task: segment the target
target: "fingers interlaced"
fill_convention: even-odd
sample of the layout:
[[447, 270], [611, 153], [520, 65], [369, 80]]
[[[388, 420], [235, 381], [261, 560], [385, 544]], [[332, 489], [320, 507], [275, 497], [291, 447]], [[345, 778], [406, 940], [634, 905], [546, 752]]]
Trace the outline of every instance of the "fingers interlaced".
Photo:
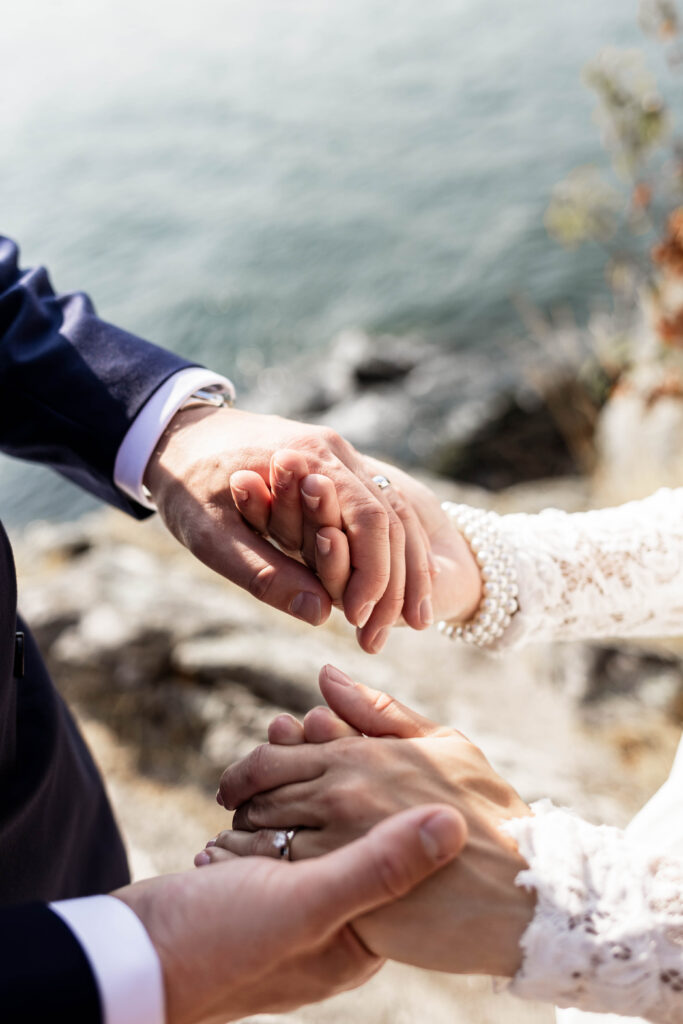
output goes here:
[[219, 791], [226, 809], [234, 810], [257, 794], [292, 783], [312, 780], [320, 777], [326, 769], [328, 760], [321, 751], [320, 745], [308, 744], [293, 746], [281, 746], [265, 744], [256, 748], [244, 758], [228, 767], [221, 778]]

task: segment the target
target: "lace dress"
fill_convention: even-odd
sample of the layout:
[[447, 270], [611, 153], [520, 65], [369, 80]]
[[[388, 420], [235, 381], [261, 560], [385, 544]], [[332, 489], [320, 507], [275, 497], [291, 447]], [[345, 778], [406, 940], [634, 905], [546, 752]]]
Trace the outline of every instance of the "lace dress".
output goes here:
[[[595, 1016], [575, 1010], [557, 1013], [562, 1024], [641, 1019], [662, 1024], [683, 1024], [683, 754], [681, 749], [669, 780], [625, 831], [591, 824], [545, 800], [533, 806], [534, 816], [506, 824], [530, 867], [516, 881], [536, 890], [538, 900], [534, 918], [523, 937], [524, 963], [509, 987], [517, 995], [611, 1016]], [[537, 515], [511, 515], [500, 518], [499, 526], [514, 548], [518, 571], [519, 611], [497, 645], [500, 650], [529, 642], [586, 638], [659, 636], [683, 634], [683, 489], [663, 490], [645, 500], [610, 509], [577, 514], [549, 510]]]

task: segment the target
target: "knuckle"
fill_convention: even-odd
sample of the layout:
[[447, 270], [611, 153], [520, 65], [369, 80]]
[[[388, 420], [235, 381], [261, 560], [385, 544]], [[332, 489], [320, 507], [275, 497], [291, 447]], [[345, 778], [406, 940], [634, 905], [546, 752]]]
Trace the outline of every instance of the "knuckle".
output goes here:
[[262, 601], [265, 600], [273, 585], [277, 572], [275, 566], [269, 564], [261, 567], [255, 572], [249, 580], [247, 589], [249, 593], [257, 599]]
[[333, 428], [329, 426], [323, 425], [318, 428], [318, 440], [327, 448], [335, 451], [342, 445], [342, 439], [340, 434]]
[[389, 514], [389, 534], [392, 547], [404, 547], [405, 543], [405, 530], [402, 521], [393, 509]]
[[325, 797], [325, 809], [331, 820], [339, 823], [354, 819], [357, 812], [359, 800], [359, 787], [350, 782], [338, 784], [329, 790]]
[[386, 507], [374, 498], [368, 497], [363, 500], [359, 507], [357, 516], [360, 527], [364, 529], [369, 529], [387, 531], [389, 527], [389, 513]]
[[373, 709], [379, 713], [385, 715], [392, 712], [399, 712], [401, 709], [399, 702], [392, 696], [382, 691], [378, 691], [372, 698], [371, 701]]
[[263, 782], [267, 767], [269, 744], [261, 744], [250, 753], [244, 763], [244, 785], [247, 790], [251, 792], [257, 792], [263, 788]]

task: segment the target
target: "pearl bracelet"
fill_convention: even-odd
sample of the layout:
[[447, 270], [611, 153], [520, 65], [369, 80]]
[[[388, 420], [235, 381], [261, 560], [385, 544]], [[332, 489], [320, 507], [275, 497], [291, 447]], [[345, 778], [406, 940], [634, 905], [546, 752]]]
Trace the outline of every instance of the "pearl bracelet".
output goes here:
[[442, 621], [438, 623], [438, 630], [448, 636], [479, 647], [489, 646], [500, 637], [510, 624], [512, 617], [518, 610], [518, 587], [513, 548], [502, 535], [498, 523], [500, 517], [495, 513], [445, 501], [442, 506], [468, 544], [479, 566], [483, 583], [483, 598], [474, 616], [466, 623]]

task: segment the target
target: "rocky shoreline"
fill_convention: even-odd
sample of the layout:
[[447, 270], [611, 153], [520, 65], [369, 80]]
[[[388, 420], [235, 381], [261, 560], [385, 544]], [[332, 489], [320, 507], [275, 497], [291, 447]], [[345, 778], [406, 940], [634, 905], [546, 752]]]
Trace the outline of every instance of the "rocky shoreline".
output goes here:
[[255, 387], [239, 403], [254, 409], [330, 425], [360, 449], [395, 462], [495, 491], [523, 482], [581, 474], [591, 468], [590, 450], [600, 402], [601, 372], [590, 357], [588, 332], [570, 328], [555, 331], [550, 347], [531, 340], [514, 342], [514, 357], [500, 348], [451, 352], [417, 337], [372, 336], [357, 328], [341, 332], [320, 356], [295, 359], [286, 366], [269, 367], [257, 376]]
[[[679, 644], [581, 644], [533, 648], [498, 659], [451, 643], [436, 634], [396, 630], [381, 657], [366, 656], [356, 645], [353, 631], [338, 613], [317, 631], [268, 609], [200, 565], [175, 543], [155, 518], [140, 524], [110, 509], [64, 524], [34, 524], [13, 536], [20, 580], [20, 608], [31, 624], [59, 688], [73, 709], [104, 773], [127, 840], [136, 877], [186, 868], [208, 837], [230, 822], [213, 798], [223, 767], [265, 739], [268, 721], [282, 709], [299, 715], [319, 702], [316, 673], [325, 662], [333, 662], [367, 683], [390, 691], [440, 722], [455, 725], [477, 742], [528, 802], [545, 795], [593, 820], [623, 825], [666, 777], [683, 721], [683, 647]], [[419, 438], [432, 439], [422, 458], [433, 465], [449, 451], [462, 453], [450, 467], [456, 472], [469, 452], [472, 464], [484, 465], [486, 482], [506, 483], [478, 442], [489, 436], [491, 451], [520, 477], [536, 476], [554, 455], [551, 444], [540, 461], [516, 462], [500, 440], [508, 436], [510, 401], [531, 410], [524, 447], [539, 446], [543, 420], [525, 398], [518, 369], [492, 368], [508, 390], [484, 397], [487, 360], [472, 356], [467, 372], [449, 356], [447, 376], [438, 353], [409, 365], [407, 349], [385, 347], [382, 362], [357, 338], [338, 343], [335, 374], [315, 368], [272, 389], [271, 411], [325, 420], [367, 449], [412, 464], [420, 461]], [[551, 1009], [493, 995], [488, 980], [452, 978], [390, 965], [367, 987], [283, 1018], [252, 1018], [264, 1024], [342, 1024], [352, 1018], [374, 1024], [408, 1024], [425, 1019], [437, 1024], [551, 1024]], [[508, 511], [532, 512], [551, 505], [576, 512], [595, 503], [588, 478], [578, 473], [580, 459], [566, 448], [574, 463], [558, 462], [548, 478], [492, 492], [440, 477], [425, 478], [441, 497]], [[467, 388], [470, 397], [449, 422], [440, 423], [438, 405], [418, 397], [428, 374], [444, 407], [453, 404], [453, 387]], [[471, 393], [479, 386], [482, 394], [479, 407]]]

